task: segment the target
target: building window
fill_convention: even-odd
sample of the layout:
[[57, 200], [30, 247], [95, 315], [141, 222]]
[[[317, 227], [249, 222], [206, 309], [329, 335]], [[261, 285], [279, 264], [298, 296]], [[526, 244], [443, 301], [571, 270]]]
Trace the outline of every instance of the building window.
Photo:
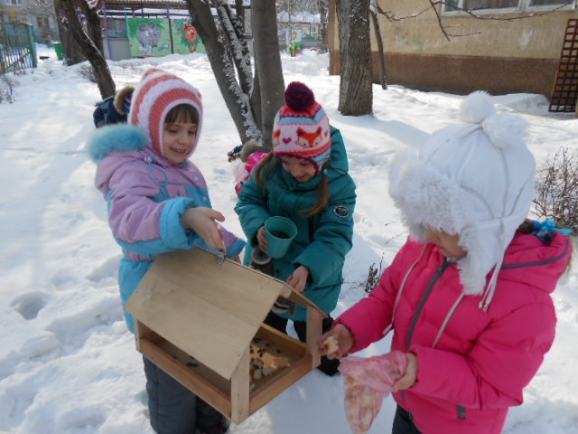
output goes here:
[[466, 0], [462, 3], [464, 3], [466, 9], [474, 10], [487, 9], [494, 9], [511, 8], [518, 7], [519, 0]]
[[21, 0], [5, 0], [5, 4], [9, 6], [20, 6], [21, 4]]
[[573, 0], [448, 0], [445, 4], [444, 12], [453, 12], [463, 10], [470, 10], [474, 11], [487, 10], [514, 9], [524, 10], [529, 7], [550, 6], [569, 6], [573, 4]]
[[569, 5], [573, 3], [573, 1], [571, 0], [564, 1], [558, 0], [531, 0], [530, 2], [530, 6], [534, 6], [555, 5]]
[[107, 33], [110, 38], [127, 38], [127, 27], [125, 19], [119, 19], [109, 18], [105, 21], [103, 18], [101, 25], [102, 30], [105, 34]]
[[37, 27], [41, 29], [46, 29], [50, 27], [48, 18], [46, 17], [36, 17], [37, 23]]

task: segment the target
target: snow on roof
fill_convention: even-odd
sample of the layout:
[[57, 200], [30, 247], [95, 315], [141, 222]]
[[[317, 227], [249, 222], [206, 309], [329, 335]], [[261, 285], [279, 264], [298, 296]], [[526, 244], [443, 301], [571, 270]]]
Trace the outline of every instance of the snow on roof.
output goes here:
[[[144, 7], [165, 8], [170, 7], [180, 9], [187, 8], [186, 0], [104, 0], [105, 5], [113, 4], [115, 5], [124, 5], [128, 6], [141, 5]], [[243, 6], [250, 6], [250, 0], [243, 0]], [[235, 5], [235, 1], [231, 0], [228, 2], [231, 6]], [[97, 0], [86, 0], [88, 2], [95, 1]]]

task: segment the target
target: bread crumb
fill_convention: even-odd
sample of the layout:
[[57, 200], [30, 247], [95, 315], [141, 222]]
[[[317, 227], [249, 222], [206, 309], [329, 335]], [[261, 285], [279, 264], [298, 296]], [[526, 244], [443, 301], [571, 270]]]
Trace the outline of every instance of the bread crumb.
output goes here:
[[335, 337], [333, 336], [328, 337], [323, 343], [323, 347], [325, 348], [326, 352], [327, 355], [331, 355], [339, 350], [339, 346], [337, 341]]

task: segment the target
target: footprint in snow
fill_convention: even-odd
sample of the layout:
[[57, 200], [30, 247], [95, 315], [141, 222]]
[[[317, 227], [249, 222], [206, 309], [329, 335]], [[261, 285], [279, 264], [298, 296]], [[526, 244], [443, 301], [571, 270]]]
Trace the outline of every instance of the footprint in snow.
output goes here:
[[31, 293], [23, 294], [13, 299], [10, 305], [13, 309], [17, 311], [24, 319], [28, 320], [32, 320], [36, 318], [41, 310], [44, 308], [47, 303], [47, 296], [40, 292], [33, 292]]

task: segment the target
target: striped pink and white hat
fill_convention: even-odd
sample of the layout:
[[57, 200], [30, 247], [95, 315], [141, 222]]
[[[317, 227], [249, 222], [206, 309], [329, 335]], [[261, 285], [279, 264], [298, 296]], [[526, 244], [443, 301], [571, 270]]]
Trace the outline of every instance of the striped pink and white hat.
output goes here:
[[[163, 156], [165, 155], [163, 136], [165, 119], [171, 109], [181, 104], [187, 104], [193, 106], [198, 113], [197, 143], [200, 135], [202, 123], [202, 102], [200, 92], [193, 86], [176, 76], [156, 68], [146, 71], [132, 96], [132, 100], [128, 119], [128, 123], [139, 127], [145, 131], [149, 137], [150, 145], [156, 152]], [[196, 147], [196, 142], [191, 152], [192, 155]]]

